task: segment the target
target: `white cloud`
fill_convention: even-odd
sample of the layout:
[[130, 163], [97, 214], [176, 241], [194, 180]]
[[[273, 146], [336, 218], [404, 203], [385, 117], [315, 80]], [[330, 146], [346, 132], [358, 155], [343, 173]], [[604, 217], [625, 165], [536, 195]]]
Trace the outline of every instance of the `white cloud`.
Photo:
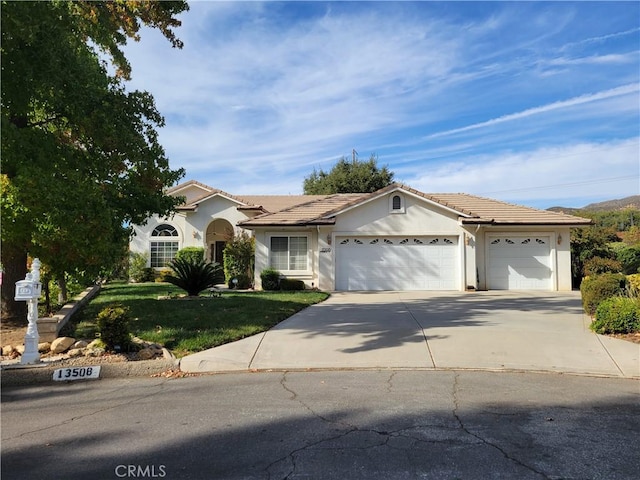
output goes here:
[[547, 113], [557, 110], [570, 108], [581, 105], [626, 95], [635, 94], [640, 91], [640, 84], [629, 84], [600, 92], [587, 94], [565, 100], [555, 102], [545, 105], [506, 115], [463, 127], [435, 133], [428, 136], [427, 139], [431, 139], [460, 133], [491, 126], [502, 123], [518, 120], [532, 116]]
[[445, 162], [423, 174], [418, 174], [406, 181], [416, 188], [428, 192], [464, 192], [521, 203], [536, 204], [546, 207], [553, 206], [544, 203], [546, 198], [571, 200], [591, 195], [601, 198], [620, 198], [626, 196], [640, 194], [640, 137], [625, 140], [602, 143], [582, 143], [549, 148], [544, 147], [529, 151], [514, 153], [508, 152], [469, 158], [465, 161]]
[[[633, 167], [638, 158], [622, 139], [633, 137], [637, 148], [640, 55], [632, 39], [638, 28], [625, 26], [621, 13], [615, 26], [584, 26], [578, 6], [491, 3], [478, 7], [479, 14], [465, 15], [466, 3], [451, 8], [429, 3], [314, 3], [194, 2], [177, 33], [185, 42], [184, 50], [173, 50], [158, 32], [144, 31], [141, 42], [126, 48], [133, 67], [133, 87], [151, 91], [168, 122], [160, 137], [174, 167], [186, 167], [188, 176], [234, 193], [300, 193], [303, 179], [315, 167], [329, 169], [336, 159], [356, 148], [363, 158], [375, 152], [401, 180], [423, 190], [486, 192], [488, 186], [513, 186], [514, 172], [524, 172], [520, 181], [526, 186], [565, 184], [576, 175], [584, 181], [620, 176], [603, 168], [625, 151], [625, 168]], [[530, 195], [533, 201], [558, 192], [539, 188]], [[612, 157], [598, 156], [597, 151], [611, 152]], [[563, 195], [580, 189], [562, 188]], [[585, 167], [571, 163], [584, 158]]]

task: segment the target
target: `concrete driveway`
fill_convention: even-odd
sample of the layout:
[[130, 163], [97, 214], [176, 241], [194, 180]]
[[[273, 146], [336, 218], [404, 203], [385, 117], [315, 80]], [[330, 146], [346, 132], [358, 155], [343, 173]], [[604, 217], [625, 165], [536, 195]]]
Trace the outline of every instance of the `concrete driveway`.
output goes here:
[[282, 322], [267, 332], [183, 358], [179, 367], [185, 372], [214, 372], [255, 370], [351, 369], [355, 368], [529, 370], [623, 377], [640, 377], [640, 345], [595, 334], [588, 329], [589, 317], [583, 314], [579, 292], [387, 292], [335, 293], [325, 302], [312, 306]]

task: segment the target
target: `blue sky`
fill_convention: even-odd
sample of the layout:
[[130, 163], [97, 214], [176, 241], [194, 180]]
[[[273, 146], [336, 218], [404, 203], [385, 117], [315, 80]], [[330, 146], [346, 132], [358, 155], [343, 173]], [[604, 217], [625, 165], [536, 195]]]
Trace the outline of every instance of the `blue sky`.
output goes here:
[[464, 192], [540, 208], [558, 205], [580, 207], [592, 202], [640, 194], [640, 3], [636, 2], [485, 2], [192, 2], [177, 33], [186, 46], [176, 51], [158, 32], [143, 30], [141, 41], [124, 49], [134, 67], [129, 88], [151, 91], [167, 123], [159, 135], [174, 168], [185, 167], [187, 177], [235, 194], [302, 194], [303, 179], [315, 169], [329, 170], [341, 156], [351, 157], [354, 148], [363, 161], [376, 153], [380, 166], [387, 165], [398, 181], [427, 193]]

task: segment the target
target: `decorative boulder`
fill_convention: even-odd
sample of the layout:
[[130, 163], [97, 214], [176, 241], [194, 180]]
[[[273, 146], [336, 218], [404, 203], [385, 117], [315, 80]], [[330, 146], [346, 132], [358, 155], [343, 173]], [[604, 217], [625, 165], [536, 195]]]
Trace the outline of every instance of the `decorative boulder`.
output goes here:
[[137, 356], [139, 360], [147, 360], [151, 359], [156, 356], [155, 355], [156, 353], [154, 349], [146, 348], [144, 348], [137, 353]]
[[72, 346], [73, 346], [76, 341], [73, 337], [59, 337], [54, 340], [51, 344], [51, 353], [63, 353]]

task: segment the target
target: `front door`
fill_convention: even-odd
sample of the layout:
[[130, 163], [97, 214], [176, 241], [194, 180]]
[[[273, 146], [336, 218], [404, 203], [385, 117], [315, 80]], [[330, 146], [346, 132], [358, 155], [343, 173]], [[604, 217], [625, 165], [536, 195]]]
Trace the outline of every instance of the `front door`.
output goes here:
[[223, 265], [223, 254], [226, 243], [225, 241], [215, 241], [215, 243], [211, 245], [211, 249], [212, 255], [211, 261], [219, 263], [221, 265]]

